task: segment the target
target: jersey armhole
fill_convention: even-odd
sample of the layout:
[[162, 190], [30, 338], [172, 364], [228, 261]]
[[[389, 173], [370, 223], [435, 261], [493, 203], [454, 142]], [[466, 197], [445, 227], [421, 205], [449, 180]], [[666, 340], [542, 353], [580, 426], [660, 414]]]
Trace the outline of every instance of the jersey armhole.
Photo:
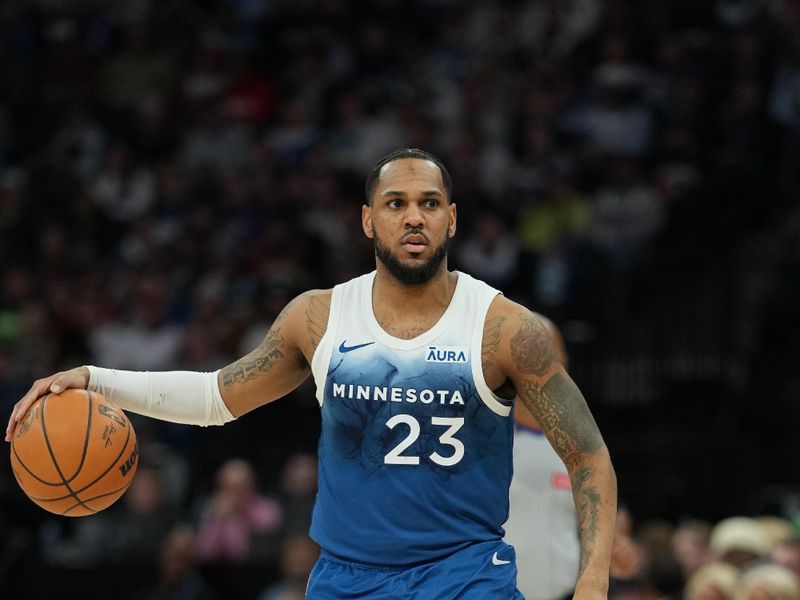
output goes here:
[[325, 386], [328, 368], [331, 358], [339, 315], [341, 308], [341, 297], [340, 288], [337, 286], [332, 290], [328, 321], [326, 329], [312, 357], [311, 365], [312, 375], [315, 383], [317, 400], [321, 408], [323, 403]]
[[480, 398], [489, 409], [500, 416], [509, 417], [511, 413], [512, 405], [505, 404], [489, 387], [485, 381], [482, 364], [482, 344], [486, 318], [490, 305], [500, 293], [495, 290], [495, 294], [487, 294], [481, 300], [478, 311], [482, 318], [476, 319], [475, 329], [472, 336], [471, 356], [474, 358], [471, 362], [472, 373], [475, 386]]

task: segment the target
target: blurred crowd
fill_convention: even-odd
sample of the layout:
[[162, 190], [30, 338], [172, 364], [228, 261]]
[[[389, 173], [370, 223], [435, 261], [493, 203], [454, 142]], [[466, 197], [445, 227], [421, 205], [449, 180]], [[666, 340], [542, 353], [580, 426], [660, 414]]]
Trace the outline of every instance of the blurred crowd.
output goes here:
[[[365, 175], [380, 156], [402, 146], [421, 147], [443, 157], [453, 177], [460, 220], [450, 262], [556, 321], [563, 329], [579, 379], [618, 458], [622, 495], [656, 489], [627, 457], [660, 447], [651, 430], [648, 444], [615, 437], [615, 407], [645, 406], [642, 416], [688, 417], [709, 445], [705, 419], [729, 433], [747, 425], [742, 443], [764, 484], [800, 485], [783, 462], [800, 466], [793, 435], [798, 419], [800, 304], [800, 1], [790, 0], [134, 0], [6, 0], [0, 4], [0, 414], [5, 415], [36, 377], [79, 364], [150, 370], [219, 368], [256, 346], [277, 313], [297, 292], [326, 287], [373, 268], [372, 252], [358, 221]], [[0, 582], [27, 551], [54, 565], [92, 565], [146, 546], [150, 564], [160, 564], [162, 581], [206, 588], [189, 565], [228, 564], [258, 556], [291, 574], [314, 552], [304, 540], [318, 419], [313, 392], [305, 385], [289, 398], [216, 432], [135, 420], [142, 444], [140, 473], [119, 506], [89, 523], [52, 520], [20, 496], [6, 462], [0, 461], [0, 530], [13, 532], [0, 541]], [[687, 372], [723, 382], [703, 397], [718, 413], [703, 412], [683, 385]], [[708, 580], [747, 583], [747, 574], [714, 564]], [[709, 537], [706, 525], [676, 528], [675, 535]], [[296, 590], [289, 583], [264, 598], [290, 598]], [[775, 462], [762, 453], [766, 441], [784, 458]], [[796, 541], [769, 551], [796, 556]], [[691, 513], [691, 508], [654, 505], [660, 512]], [[714, 454], [713, 472], [724, 479], [734, 467], [719, 468]]]
[[715, 524], [695, 519], [680, 520], [676, 524], [657, 520], [642, 522], [635, 529], [629, 509], [623, 508], [619, 512], [614, 552], [624, 552], [628, 559], [619, 563], [625, 567], [623, 574], [613, 572], [609, 599], [614, 600], [656, 600], [660, 598], [674, 600], [792, 600], [800, 598], [800, 540], [797, 527], [788, 520], [772, 516], [746, 517], [742, 516], [728, 517]]

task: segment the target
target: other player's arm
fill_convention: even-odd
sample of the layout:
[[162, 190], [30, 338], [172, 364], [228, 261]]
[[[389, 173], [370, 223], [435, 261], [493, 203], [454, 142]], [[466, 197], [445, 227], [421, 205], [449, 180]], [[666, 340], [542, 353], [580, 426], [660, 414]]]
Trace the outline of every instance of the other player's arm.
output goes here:
[[579, 527], [581, 551], [575, 597], [603, 597], [607, 594], [610, 557], [614, 536], [616, 509], [616, 478], [607, 448], [583, 396], [558, 359], [555, 346], [545, 327], [536, 315], [523, 307], [499, 296], [492, 305], [487, 319], [502, 319], [501, 342], [498, 346], [495, 358], [514, 387], [518, 397], [533, 415], [567, 468], [571, 481]]

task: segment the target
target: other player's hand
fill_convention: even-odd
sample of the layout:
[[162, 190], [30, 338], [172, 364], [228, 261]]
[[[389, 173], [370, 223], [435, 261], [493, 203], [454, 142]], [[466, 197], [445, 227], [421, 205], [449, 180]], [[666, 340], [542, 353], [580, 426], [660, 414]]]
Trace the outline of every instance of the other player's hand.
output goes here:
[[16, 403], [10, 415], [5, 437], [5, 442], [10, 442], [16, 425], [20, 422], [28, 410], [37, 399], [49, 393], [59, 393], [69, 388], [86, 389], [89, 381], [89, 368], [82, 366], [67, 371], [59, 372], [44, 378], [35, 381], [28, 392]]

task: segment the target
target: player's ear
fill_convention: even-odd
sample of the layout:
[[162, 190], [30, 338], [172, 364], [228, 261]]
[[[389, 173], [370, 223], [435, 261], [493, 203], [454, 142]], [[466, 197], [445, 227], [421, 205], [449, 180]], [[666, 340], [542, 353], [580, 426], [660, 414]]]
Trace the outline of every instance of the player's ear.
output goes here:
[[448, 237], [453, 238], [456, 232], [457, 226], [457, 211], [456, 204], [451, 202], [448, 206], [449, 214]]
[[362, 207], [362, 213], [361, 217], [362, 223], [362, 228], [367, 238], [371, 239], [373, 238], [372, 217], [372, 206], [365, 204]]

